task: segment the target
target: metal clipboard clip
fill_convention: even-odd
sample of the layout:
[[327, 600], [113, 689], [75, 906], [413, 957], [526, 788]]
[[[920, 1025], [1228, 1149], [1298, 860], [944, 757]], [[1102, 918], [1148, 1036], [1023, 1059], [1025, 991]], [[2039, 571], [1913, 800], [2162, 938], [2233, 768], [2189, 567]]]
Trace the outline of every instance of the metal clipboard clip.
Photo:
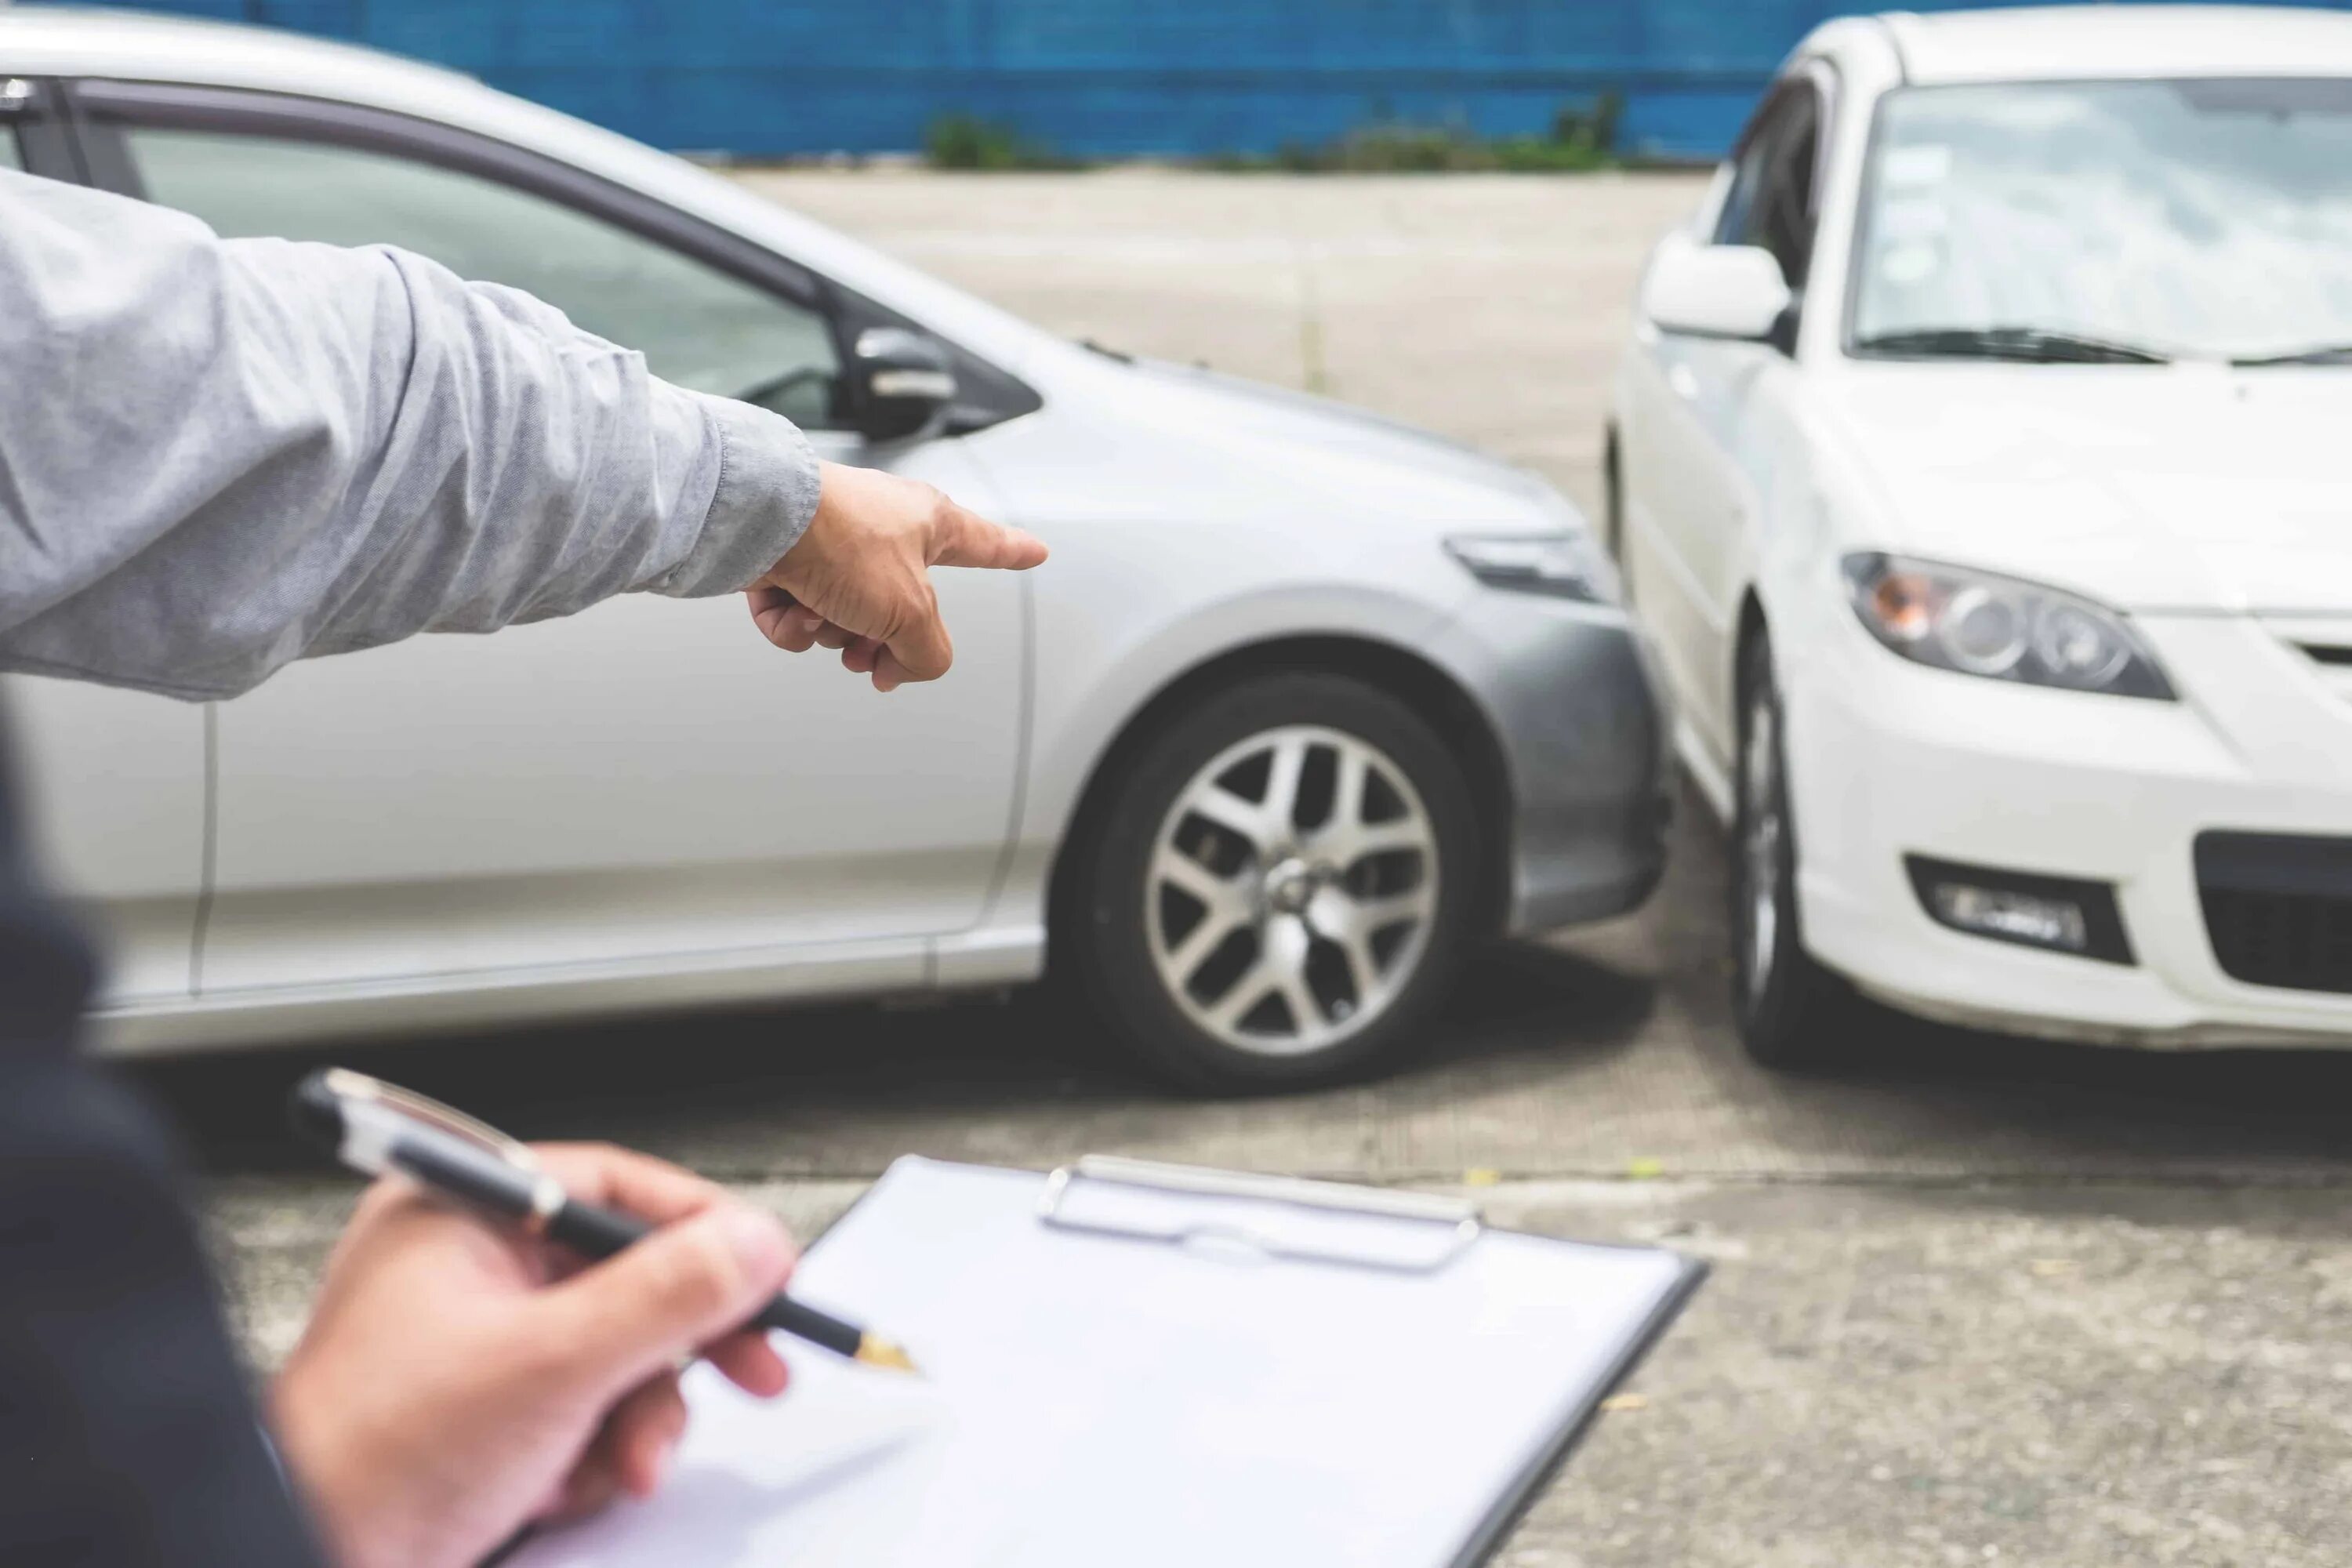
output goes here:
[[1263, 1258], [1426, 1274], [1444, 1268], [1478, 1238], [1485, 1226], [1478, 1207], [1464, 1200], [1286, 1177], [1247, 1174], [1108, 1155], [1088, 1155], [1050, 1173], [1040, 1198], [1039, 1216], [1044, 1225], [1071, 1232], [1252, 1253]]

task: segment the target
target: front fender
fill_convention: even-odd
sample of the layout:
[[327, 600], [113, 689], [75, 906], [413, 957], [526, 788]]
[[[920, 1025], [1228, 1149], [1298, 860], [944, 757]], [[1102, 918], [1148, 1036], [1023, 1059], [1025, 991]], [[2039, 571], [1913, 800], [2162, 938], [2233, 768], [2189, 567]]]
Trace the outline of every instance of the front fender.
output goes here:
[[1058, 842], [1101, 760], [1134, 716], [1156, 697], [1202, 667], [1247, 647], [1279, 640], [1320, 637], [1357, 638], [1429, 657], [1423, 647], [1452, 618], [1451, 607], [1377, 586], [1331, 584], [1262, 588], [1137, 616], [1132, 602], [1038, 603], [1029, 776], [1019, 836], [1026, 844]]

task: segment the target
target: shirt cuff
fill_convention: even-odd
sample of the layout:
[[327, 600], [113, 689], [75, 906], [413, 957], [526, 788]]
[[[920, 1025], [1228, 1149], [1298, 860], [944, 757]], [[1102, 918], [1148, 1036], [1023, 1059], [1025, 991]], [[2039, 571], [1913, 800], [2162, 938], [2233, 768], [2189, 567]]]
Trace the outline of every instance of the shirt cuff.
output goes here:
[[788, 419], [732, 398], [693, 393], [719, 454], [718, 477], [698, 540], [681, 561], [651, 586], [656, 593], [682, 597], [716, 595], [743, 590], [763, 574], [800, 539], [814, 516], [820, 487], [817, 459], [803, 434]]

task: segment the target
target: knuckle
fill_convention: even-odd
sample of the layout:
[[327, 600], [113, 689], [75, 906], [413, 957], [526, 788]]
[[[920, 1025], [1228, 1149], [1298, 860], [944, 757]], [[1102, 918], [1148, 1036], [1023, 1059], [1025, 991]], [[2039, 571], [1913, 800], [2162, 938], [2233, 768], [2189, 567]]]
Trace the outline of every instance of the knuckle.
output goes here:
[[699, 1317], [724, 1310], [738, 1292], [740, 1283], [737, 1261], [714, 1226], [696, 1225], [663, 1259], [663, 1275], [656, 1287], [665, 1301], [680, 1316]]
[[587, 1182], [601, 1189], [604, 1173], [626, 1153], [610, 1142], [568, 1141], [533, 1143], [530, 1147], [543, 1167], [567, 1182]]

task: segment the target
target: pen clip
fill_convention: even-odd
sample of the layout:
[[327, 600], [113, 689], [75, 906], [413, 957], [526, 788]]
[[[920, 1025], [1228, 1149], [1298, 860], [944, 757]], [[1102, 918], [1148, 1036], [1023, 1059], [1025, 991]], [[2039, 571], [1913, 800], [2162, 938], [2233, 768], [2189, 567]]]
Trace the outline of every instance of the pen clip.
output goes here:
[[480, 1148], [520, 1170], [535, 1173], [541, 1168], [530, 1150], [518, 1140], [463, 1112], [417, 1092], [348, 1068], [330, 1068], [320, 1076], [326, 1089], [341, 1100], [375, 1107], [427, 1126]]

